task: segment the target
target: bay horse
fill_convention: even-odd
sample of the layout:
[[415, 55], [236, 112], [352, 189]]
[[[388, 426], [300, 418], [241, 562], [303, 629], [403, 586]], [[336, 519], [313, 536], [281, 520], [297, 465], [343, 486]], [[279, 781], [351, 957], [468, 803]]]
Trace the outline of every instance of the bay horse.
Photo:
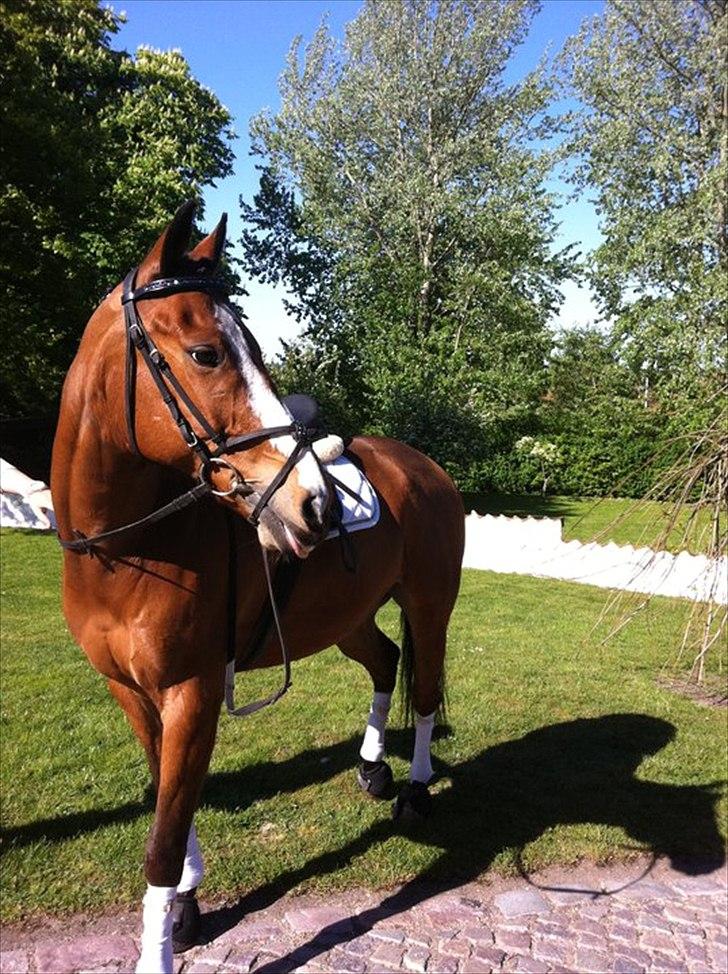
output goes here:
[[[433, 461], [403, 443], [377, 437], [355, 437], [346, 449], [377, 491], [381, 512], [377, 525], [349, 536], [355, 564], [343, 564], [339, 543], [327, 538], [333, 503], [331, 487], [306, 438], [280, 400], [254, 339], [222, 294], [215, 274], [225, 245], [225, 215], [214, 231], [189, 250], [195, 205], [184, 204], [139, 267], [106, 296], [89, 321], [65, 381], [53, 453], [51, 482], [59, 536], [64, 547], [63, 608], [70, 631], [123, 709], [146, 754], [156, 794], [155, 816], [146, 847], [140, 972], [172, 972], [174, 937], [180, 950], [193, 942], [200, 919], [195, 894], [204, 873], [193, 818], [212, 752], [223, 697], [231, 628], [235, 670], [279, 665], [282, 648], [272, 630], [253, 661], [244, 652], [267, 598], [264, 551], [279, 561], [300, 559], [300, 571], [281, 616], [291, 658], [299, 659], [336, 644], [346, 656], [362, 664], [372, 679], [374, 695], [360, 753], [359, 784], [373, 796], [385, 795], [392, 778], [385, 757], [384, 734], [401, 651], [376, 625], [376, 611], [391, 598], [401, 607], [404, 627], [403, 671], [416, 729], [410, 781], [400, 791], [399, 806], [425, 811], [431, 775], [430, 745], [435, 713], [441, 705], [447, 625], [458, 593], [464, 538], [463, 504], [451, 480]], [[169, 515], [153, 524], [148, 515], [161, 508]]]

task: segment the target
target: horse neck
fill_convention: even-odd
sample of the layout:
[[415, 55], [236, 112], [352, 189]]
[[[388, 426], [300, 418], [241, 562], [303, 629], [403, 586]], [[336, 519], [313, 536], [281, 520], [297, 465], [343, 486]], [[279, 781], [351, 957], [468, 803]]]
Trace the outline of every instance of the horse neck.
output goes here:
[[[162, 489], [163, 471], [154, 464], [142, 461], [100, 436], [97, 430], [93, 436], [86, 429], [82, 434], [74, 423], [66, 423], [61, 419], [55, 442], [62, 442], [62, 448], [54, 451], [52, 486], [56, 516], [61, 537], [71, 538], [74, 530], [79, 530], [88, 536], [137, 520], [151, 511]], [[77, 434], [67, 439], [66, 427]]]
[[163, 468], [133, 454], [127, 442], [123, 419], [123, 385], [118, 390], [118, 401], [112, 409], [100, 395], [102, 372], [85, 368], [82, 348], [67, 377], [53, 450], [51, 485], [59, 534], [63, 539], [70, 539], [76, 529], [89, 536], [136, 520], [150, 512], [164, 488], [165, 472]]

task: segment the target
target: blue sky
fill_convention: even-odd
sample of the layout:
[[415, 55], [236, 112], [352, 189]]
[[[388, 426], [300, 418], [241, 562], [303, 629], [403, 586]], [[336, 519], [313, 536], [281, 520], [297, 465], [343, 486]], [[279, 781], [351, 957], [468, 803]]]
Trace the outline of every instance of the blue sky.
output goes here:
[[[254, 160], [249, 156], [248, 121], [265, 106], [275, 111], [279, 104], [277, 80], [294, 36], [310, 38], [324, 15], [328, 14], [330, 29], [341, 37], [347, 22], [354, 18], [361, 4], [358, 0], [129, 0], [123, 3], [111, 2], [116, 12], [124, 12], [128, 20], [111, 44], [133, 53], [141, 43], [160, 49], [180, 48], [196, 78], [213, 90], [234, 116], [236, 161], [234, 175], [205, 192], [207, 226], [213, 225], [222, 210], [228, 211], [231, 240], [238, 241], [241, 231], [238, 198], [242, 193], [249, 200], [258, 186]], [[528, 38], [511, 61], [508, 80], [515, 80], [533, 68], [548, 47], [555, 54], [569, 35], [575, 32], [584, 18], [603, 9], [603, 0], [545, 0]], [[245, 282], [250, 294], [245, 306], [253, 330], [269, 356], [280, 350], [279, 339], [293, 338], [299, 327], [285, 315], [280, 292], [268, 286]], [[583, 251], [593, 248], [599, 239], [596, 215], [588, 200], [581, 199], [562, 206], [559, 246], [575, 241]], [[564, 287], [565, 299], [558, 321], [566, 327], [594, 319], [595, 313], [588, 290], [569, 284]]]

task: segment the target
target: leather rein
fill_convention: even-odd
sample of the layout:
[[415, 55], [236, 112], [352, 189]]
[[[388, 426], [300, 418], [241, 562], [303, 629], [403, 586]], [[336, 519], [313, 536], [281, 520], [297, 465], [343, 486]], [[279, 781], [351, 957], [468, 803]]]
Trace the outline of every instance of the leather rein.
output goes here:
[[[141, 457], [135, 430], [136, 373], [138, 356], [142, 358], [181, 436], [200, 461], [198, 483], [191, 489], [149, 514], [133, 522], [88, 537], [79, 531], [74, 531], [74, 540], [57, 539], [64, 549], [93, 557], [98, 544], [158, 522], [209, 495], [228, 496], [236, 493], [256, 502], [254, 508], [246, 519], [255, 527], [273, 495], [283, 486], [298, 461], [310, 451], [331, 491], [332, 479], [313, 449], [313, 443], [327, 435], [326, 431], [294, 420], [288, 426], [264, 427], [235, 437], [215, 430], [176, 377], [171, 367], [146, 330], [136, 307], [138, 300], [159, 299], [181, 292], [202, 292], [222, 297], [238, 325], [243, 330], [239, 316], [227, 299], [227, 287], [219, 278], [187, 276], [160, 279], [138, 288], [134, 287], [137, 271], [134, 267], [124, 279], [121, 300], [124, 313], [126, 338], [125, 411], [127, 434], [132, 452]], [[269, 697], [238, 708], [234, 708], [236, 556], [232, 513], [226, 511], [228, 519], [229, 555], [228, 637], [225, 697], [228, 711], [234, 716], [246, 716], [278, 700], [291, 685], [290, 656], [283, 637], [266, 549], [261, 546], [267, 586], [284, 665], [284, 682], [280, 689]], [[285, 462], [265, 489], [259, 495], [223, 457], [251, 448], [269, 439], [282, 436], [291, 436], [296, 444]], [[210, 475], [215, 467], [228, 467], [233, 475], [231, 487], [224, 491], [213, 489]], [[180, 407], [180, 399], [205, 433], [200, 439]]]

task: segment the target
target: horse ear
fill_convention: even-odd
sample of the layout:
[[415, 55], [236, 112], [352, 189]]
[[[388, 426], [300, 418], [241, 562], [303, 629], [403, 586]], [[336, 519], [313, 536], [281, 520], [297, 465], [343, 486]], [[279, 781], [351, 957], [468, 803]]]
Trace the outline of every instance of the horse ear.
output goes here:
[[173, 275], [180, 265], [190, 239], [196, 205], [195, 200], [189, 200], [180, 206], [168, 227], [165, 230], [139, 266], [137, 274], [136, 286], [141, 287], [159, 276], [163, 277]]
[[221, 218], [215, 229], [195, 246], [188, 256], [192, 260], [201, 264], [204, 269], [213, 272], [217, 269], [225, 246], [226, 236], [227, 214], [223, 213]]

